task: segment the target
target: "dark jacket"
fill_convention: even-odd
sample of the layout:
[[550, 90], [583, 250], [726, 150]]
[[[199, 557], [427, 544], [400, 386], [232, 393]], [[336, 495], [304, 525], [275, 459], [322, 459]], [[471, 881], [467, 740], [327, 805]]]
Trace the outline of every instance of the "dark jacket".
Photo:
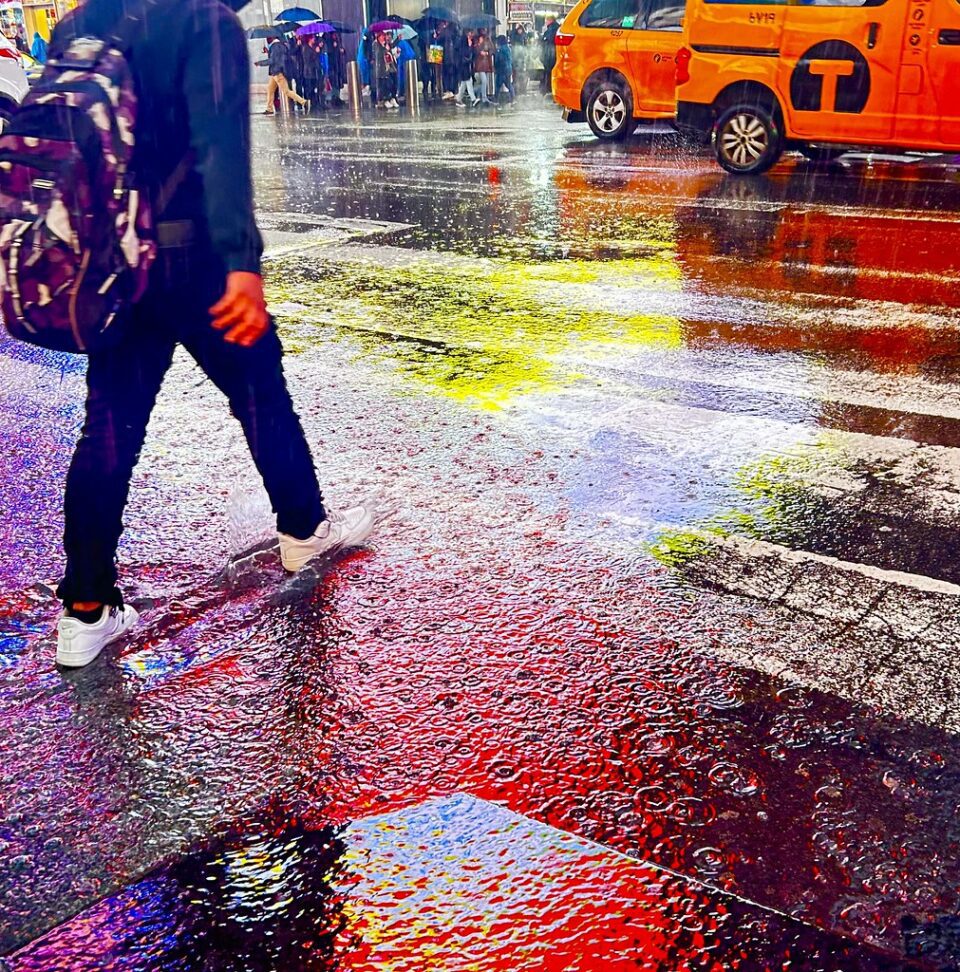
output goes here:
[[454, 64], [457, 58], [460, 37], [458, 35], [457, 28], [448, 23], [439, 36], [439, 42], [444, 46], [444, 64]]
[[287, 73], [287, 66], [288, 54], [285, 43], [279, 39], [270, 44], [268, 51], [268, 73], [272, 76]]
[[320, 51], [309, 45], [304, 45], [302, 51], [302, 60], [303, 62], [302, 75], [305, 79], [314, 80], [318, 79], [321, 74]]
[[[193, 220], [200, 246], [212, 250], [227, 271], [259, 271], [262, 244], [254, 219], [250, 159], [249, 61], [245, 33], [236, 15], [220, 0], [161, 0], [147, 12], [146, 23], [129, 55], [139, 95], [134, 166], [146, 190], [156, 194], [192, 151], [193, 165], [162, 217], [167, 220]], [[51, 55], [62, 50], [73, 36], [102, 36], [110, 31], [124, 8], [123, 0], [89, 0], [59, 23], [51, 43]]]
[[545, 66], [556, 64], [556, 54], [555, 39], [560, 27], [558, 20], [546, 27], [542, 36], [542, 60]]
[[391, 50], [386, 47], [375, 40], [373, 47], [373, 77], [378, 80], [397, 73], [397, 65]]
[[458, 80], [462, 82], [469, 80], [473, 77], [474, 69], [474, 48], [465, 32], [460, 38], [459, 45], [458, 69], [459, 71]]
[[509, 79], [513, 73], [513, 61], [511, 49], [508, 44], [498, 44], [495, 55], [495, 70], [498, 78], [505, 78]]

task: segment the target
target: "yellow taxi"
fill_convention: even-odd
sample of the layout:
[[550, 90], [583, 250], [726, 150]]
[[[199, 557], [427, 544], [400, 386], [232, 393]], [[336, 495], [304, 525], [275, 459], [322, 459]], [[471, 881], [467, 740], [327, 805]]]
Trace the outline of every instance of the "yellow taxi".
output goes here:
[[581, 0], [564, 20], [555, 40], [557, 58], [552, 83], [553, 97], [564, 109], [564, 117], [571, 122], [587, 122], [596, 136], [602, 139], [622, 139], [632, 134], [640, 120], [674, 119], [676, 106], [675, 57], [682, 43], [685, 0]]
[[684, 31], [684, 44], [677, 57], [678, 124], [709, 136], [719, 164], [733, 173], [761, 173], [774, 164], [784, 149], [794, 148], [816, 161], [830, 159], [853, 147], [924, 150], [960, 150], [960, 4], [955, 0], [818, 0], [808, 3], [747, 3], [724, 0], [689, 0]]

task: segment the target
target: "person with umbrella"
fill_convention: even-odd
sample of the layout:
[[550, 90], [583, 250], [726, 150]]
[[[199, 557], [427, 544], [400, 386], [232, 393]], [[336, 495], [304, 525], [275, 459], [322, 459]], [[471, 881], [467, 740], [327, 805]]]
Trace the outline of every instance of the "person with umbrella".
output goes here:
[[459, 32], [455, 23], [451, 21], [445, 21], [442, 26], [441, 37], [441, 42], [443, 46], [443, 57], [442, 68], [443, 100], [449, 100], [454, 98], [460, 81], [460, 67], [459, 58], [461, 46]]
[[340, 94], [343, 87], [346, 82], [346, 60], [343, 39], [337, 30], [327, 36], [326, 52], [328, 61], [326, 77], [329, 81], [331, 89], [331, 103], [336, 106], [342, 105]]
[[303, 89], [303, 93], [309, 103], [315, 104], [322, 110], [325, 106], [323, 95], [323, 74], [321, 64], [321, 55], [322, 35], [314, 34], [305, 36], [299, 36], [298, 41], [302, 46], [301, 50]]
[[373, 52], [371, 90], [376, 90], [377, 104], [389, 109], [400, 108], [396, 99], [397, 77], [397, 63], [385, 32], [381, 31], [375, 34]]
[[475, 41], [473, 31], [468, 29], [460, 38], [458, 57], [459, 81], [455, 104], [461, 108], [466, 106], [463, 98], [464, 94], [469, 95], [471, 107], [475, 107], [479, 104], [480, 100], [476, 95], [474, 87], [474, 47]]
[[357, 57], [358, 65], [362, 86], [369, 89], [372, 103], [376, 104], [376, 95], [371, 80], [372, 47], [373, 37], [365, 26], [360, 35]]
[[286, 74], [288, 55], [286, 44], [276, 36], [268, 40], [268, 68], [269, 80], [267, 90], [266, 108], [264, 114], [271, 115], [275, 114], [274, 103], [277, 94], [309, 111], [310, 103], [301, 96], [290, 89]]
[[398, 71], [398, 92], [403, 96], [406, 91], [406, 72], [407, 64], [417, 61], [417, 55], [410, 41], [406, 39], [401, 30], [396, 36], [394, 50]]
[[490, 97], [494, 71], [494, 48], [486, 29], [480, 28], [474, 46], [474, 71], [479, 76], [480, 90], [480, 99], [483, 106], [492, 104]]

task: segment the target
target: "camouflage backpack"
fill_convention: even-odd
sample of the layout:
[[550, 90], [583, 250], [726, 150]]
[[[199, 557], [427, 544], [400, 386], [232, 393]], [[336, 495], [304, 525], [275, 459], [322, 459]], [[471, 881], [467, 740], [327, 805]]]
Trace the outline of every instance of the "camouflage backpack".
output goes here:
[[131, 168], [137, 110], [136, 88], [126, 54], [148, 7], [157, 0], [142, 0], [139, 17], [129, 17], [111, 38], [79, 37], [50, 59], [38, 84], [33, 87], [0, 138], [0, 280], [4, 323], [12, 336], [47, 348], [84, 353], [106, 345], [115, 337], [124, 311], [144, 293], [156, 251], [153, 229], [153, 207]]

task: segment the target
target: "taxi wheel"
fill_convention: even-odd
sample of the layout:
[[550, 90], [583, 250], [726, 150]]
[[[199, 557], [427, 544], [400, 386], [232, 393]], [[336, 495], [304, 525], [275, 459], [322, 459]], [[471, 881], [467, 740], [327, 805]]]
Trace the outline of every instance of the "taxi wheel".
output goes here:
[[0, 135], [5, 130], [10, 120], [12, 119], [15, 109], [6, 102], [0, 102]]
[[631, 134], [635, 127], [630, 96], [620, 84], [613, 80], [600, 82], [593, 90], [587, 104], [586, 113], [588, 124], [595, 135], [599, 138], [609, 140], [622, 140]]
[[771, 111], [761, 105], [740, 104], [729, 107], [720, 114], [712, 129], [712, 144], [719, 164], [729, 172], [737, 174], [757, 174], [767, 171], [779, 158], [783, 149], [782, 133]]

